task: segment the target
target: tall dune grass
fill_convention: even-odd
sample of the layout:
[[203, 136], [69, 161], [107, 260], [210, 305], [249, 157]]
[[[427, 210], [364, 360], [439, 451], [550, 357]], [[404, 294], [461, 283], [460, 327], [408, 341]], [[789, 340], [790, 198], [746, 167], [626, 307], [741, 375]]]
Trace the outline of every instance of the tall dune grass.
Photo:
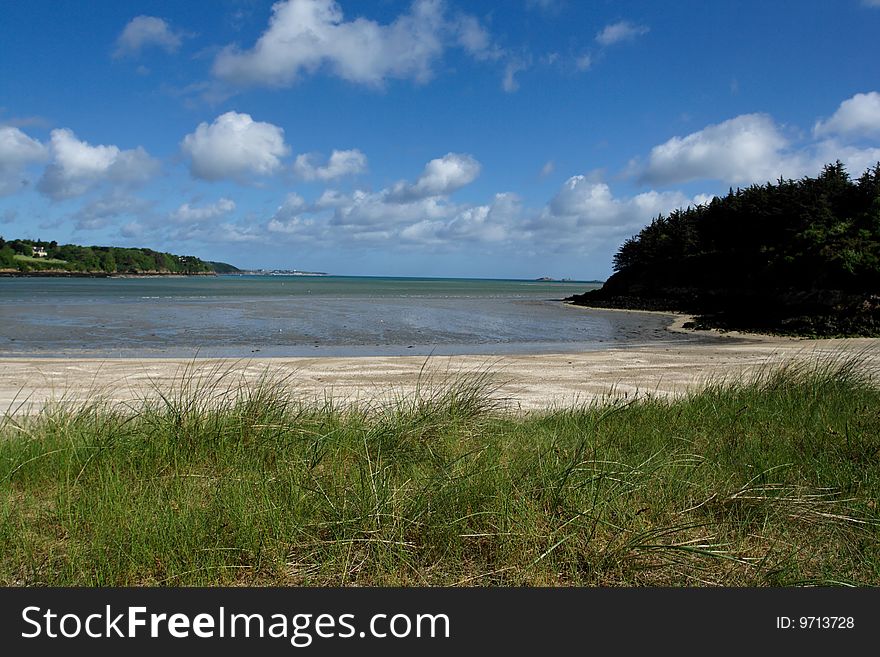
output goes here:
[[306, 402], [294, 396], [290, 382], [268, 376], [245, 386], [231, 370], [202, 373], [188, 369], [176, 384], [127, 407], [100, 402], [52, 405], [33, 417], [7, 414], [0, 427], [0, 583], [11, 585], [765, 585], [880, 585], [880, 389], [864, 358], [830, 359], [767, 369], [752, 379], [712, 383], [685, 398], [609, 401], [526, 415], [507, 414], [494, 399], [493, 377], [486, 372], [422, 383], [416, 392], [369, 405]]

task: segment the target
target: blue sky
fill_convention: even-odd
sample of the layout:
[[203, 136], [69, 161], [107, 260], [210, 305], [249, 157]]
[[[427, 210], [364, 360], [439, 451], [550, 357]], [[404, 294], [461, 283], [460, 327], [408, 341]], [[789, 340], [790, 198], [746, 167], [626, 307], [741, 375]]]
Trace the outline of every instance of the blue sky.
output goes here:
[[3, 0], [0, 42], [0, 235], [94, 244], [144, 246], [257, 268], [292, 268], [367, 275], [605, 278], [618, 245], [659, 213], [708, 200], [728, 188], [817, 173], [823, 164], [841, 158], [855, 176], [880, 158], [880, 0], [806, 0], [769, 2], [513, 0], [502, 2], [451, 0], [281, 0], [26, 2]]

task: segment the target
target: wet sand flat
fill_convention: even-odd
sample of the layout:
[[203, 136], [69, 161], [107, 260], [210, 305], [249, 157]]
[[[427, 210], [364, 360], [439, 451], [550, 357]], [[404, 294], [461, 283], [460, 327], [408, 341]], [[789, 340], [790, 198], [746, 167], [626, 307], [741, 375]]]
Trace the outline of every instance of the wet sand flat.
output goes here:
[[6, 358], [0, 361], [0, 408], [16, 413], [34, 413], [51, 401], [79, 402], [99, 397], [115, 402], [132, 402], [178, 384], [185, 371], [204, 385], [217, 382], [220, 388], [255, 382], [267, 374], [281, 379], [294, 395], [308, 401], [330, 397], [341, 402], [369, 403], [412, 392], [427, 379], [439, 382], [462, 373], [489, 371], [497, 388], [493, 394], [509, 409], [527, 411], [574, 405], [612, 395], [630, 397], [637, 394], [678, 395], [715, 379], [753, 373], [763, 367], [788, 361], [861, 354], [869, 366], [880, 367], [880, 339], [797, 340], [765, 337], [719, 337], [708, 344], [664, 344], [573, 353], [488, 356], [474, 355], [442, 356], [400, 356], [220, 359], [147, 358], [103, 359], [81, 358]]

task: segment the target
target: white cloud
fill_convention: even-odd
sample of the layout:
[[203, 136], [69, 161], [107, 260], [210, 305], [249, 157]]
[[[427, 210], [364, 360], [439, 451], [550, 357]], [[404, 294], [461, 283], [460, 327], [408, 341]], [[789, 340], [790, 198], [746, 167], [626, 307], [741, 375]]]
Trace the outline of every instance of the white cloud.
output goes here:
[[410, 248], [429, 247], [435, 250], [450, 248], [502, 248], [512, 253], [537, 249], [552, 252], [595, 249], [601, 246], [610, 249], [658, 215], [679, 207], [705, 202], [711, 198], [703, 194], [690, 199], [680, 192], [659, 192], [653, 190], [629, 197], [615, 197], [607, 184], [584, 175], [571, 177], [543, 208], [526, 208], [515, 193], [498, 193], [487, 204], [456, 204], [440, 197], [429, 197], [402, 203], [389, 201], [386, 190], [377, 193], [357, 192], [350, 195], [329, 192], [311, 206], [296, 196], [292, 203], [287, 200], [265, 225], [267, 233], [281, 239], [295, 239], [297, 243], [318, 243], [328, 246], [363, 244], [396, 244]]
[[184, 33], [172, 30], [168, 23], [163, 19], [150, 16], [141, 15], [132, 19], [125, 27], [117, 40], [117, 46], [114, 56], [119, 57], [139, 54], [144, 48], [154, 46], [162, 49], [169, 53], [175, 53], [180, 47]]
[[880, 93], [874, 91], [867, 93], [859, 93], [848, 99], [843, 101], [833, 115], [825, 121], [818, 121], [814, 128], [814, 135], [819, 136], [835, 135], [859, 137], [866, 136], [880, 136]]
[[298, 235], [310, 241], [314, 236], [314, 229], [316, 222], [313, 218], [297, 216], [293, 216], [286, 219], [282, 219], [274, 217], [267, 223], [267, 230], [271, 233], [277, 233], [289, 235]]
[[592, 249], [599, 245], [611, 248], [660, 213], [685, 205], [703, 202], [709, 197], [699, 196], [691, 199], [680, 192], [649, 191], [629, 197], [616, 198], [608, 186], [593, 174], [570, 177], [547, 204], [540, 208], [526, 208], [518, 196], [511, 193], [498, 193], [486, 204], [459, 204], [448, 199], [447, 194], [475, 177], [479, 165], [468, 156], [451, 154], [428, 163], [424, 172], [415, 183], [400, 183], [376, 192], [358, 191], [348, 194], [328, 189], [312, 204], [295, 194], [290, 194], [263, 228], [275, 238], [328, 246], [398, 243], [403, 248], [501, 248], [514, 253], [538, 248], [553, 251]]
[[101, 229], [113, 223], [120, 217], [131, 217], [142, 218], [153, 206], [152, 202], [124, 194], [113, 193], [92, 200], [72, 215], [77, 230], [94, 230]]
[[544, 164], [539, 173], [539, 178], [545, 178], [551, 175], [555, 170], [555, 164], [553, 160], [549, 160]]
[[43, 144], [27, 135], [16, 127], [8, 126], [0, 126], [0, 197], [17, 192], [28, 184], [25, 178], [25, 169], [28, 165], [44, 161], [47, 156], [47, 150]]
[[463, 15], [458, 18], [453, 30], [457, 33], [457, 42], [462, 48], [477, 60], [493, 60], [499, 58], [502, 54], [501, 49], [493, 45], [490, 34], [474, 16]]
[[834, 139], [820, 141], [809, 153], [809, 158], [804, 167], [804, 173], [814, 177], [824, 165], [834, 162], [839, 159], [843, 163], [850, 174], [857, 177], [869, 168], [875, 166], [880, 160], [880, 147], [868, 147], [862, 148], [850, 145], [842, 144]]
[[344, 205], [348, 202], [348, 196], [336, 190], [325, 190], [315, 202], [315, 208], [320, 209], [324, 209], [340, 207]]
[[880, 0], [862, 0], [862, 4], [869, 7], [880, 7]]
[[637, 25], [627, 21], [621, 21], [616, 23], [607, 25], [596, 36], [596, 41], [603, 46], [610, 46], [625, 41], [632, 40], [649, 32], [649, 27], [642, 25]]
[[515, 232], [521, 219], [522, 208], [519, 197], [511, 193], [498, 193], [489, 204], [460, 207], [455, 209], [448, 218], [431, 220], [427, 219], [409, 225], [399, 230], [399, 238], [404, 242], [420, 245], [430, 245], [434, 247], [459, 247], [464, 244], [477, 244], [492, 245], [507, 242], [518, 237]]
[[448, 153], [441, 158], [433, 159], [427, 163], [423, 172], [417, 181], [413, 184], [402, 182], [395, 184], [387, 194], [388, 198], [394, 201], [408, 201], [437, 196], [445, 196], [469, 184], [478, 177], [481, 169], [480, 163], [470, 155], [457, 153]]
[[363, 243], [395, 238], [409, 239], [420, 230], [426, 230], [427, 223], [420, 229], [411, 227], [404, 237], [403, 230], [426, 221], [435, 227], [445, 225], [459, 213], [468, 211], [468, 206], [459, 206], [449, 201], [448, 195], [473, 181], [479, 175], [480, 165], [470, 154], [449, 153], [444, 156], [428, 162], [419, 178], [413, 184], [403, 181], [377, 192], [358, 190], [348, 194], [326, 189], [314, 203], [308, 204], [298, 194], [289, 194], [265, 227], [269, 232], [297, 236], [301, 239], [328, 242], [342, 238]]
[[234, 201], [225, 197], [221, 197], [217, 202], [200, 207], [195, 207], [189, 203], [184, 203], [173, 212], [171, 216], [176, 221], [185, 223], [192, 222], [201, 222], [213, 219], [227, 214], [235, 210], [236, 206]]
[[344, 226], [357, 226], [396, 225], [415, 222], [423, 218], [435, 219], [447, 217], [453, 206], [446, 200], [436, 196], [412, 199], [407, 201], [390, 201], [387, 194], [383, 192], [374, 194], [358, 190], [349, 197], [338, 203], [331, 223]]
[[307, 208], [307, 205], [304, 199], [296, 193], [291, 192], [287, 196], [282, 204], [277, 210], [274, 216], [275, 219], [288, 219], [294, 217], [299, 213]]
[[423, 83], [431, 77], [433, 64], [449, 45], [458, 45], [479, 58], [490, 58], [493, 52], [485, 32], [474, 19], [462, 16], [454, 20], [446, 18], [443, 0], [415, 0], [409, 10], [387, 25], [363, 18], [346, 21], [338, 3], [333, 0], [283, 0], [274, 4], [269, 25], [252, 49], [243, 51], [231, 46], [220, 52], [214, 61], [213, 72], [216, 77], [236, 85], [287, 86], [302, 76], [323, 69], [353, 83], [379, 86], [389, 79], [412, 79]]
[[578, 175], [570, 178], [566, 181], [545, 209], [541, 216], [546, 220], [559, 218], [570, 220], [578, 227], [595, 226], [611, 227], [623, 233], [650, 221], [651, 217], [689, 203], [689, 199], [679, 192], [667, 192], [661, 193], [653, 190], [625, 199], [619, 199], [614, 197], [609, 186], [605, 183], [591, 180], [588, 176]]
[[252, 226], [229, 222], [222, 222], [215, 224], [190, 223], [178, 225], [176, 231], [172, 233], [169, 239], [174, 242], [187, 241], [200, 244], [211, 243], [227, 244], [258, 243], [266, 241], [266, 235], [259, 232]]
[[284, 141], [283, 129], [270, 123], [254, 121], [250, 115], [232, 111], [218, 116], [211, 125], [202, 121], [193, 133], [186, 135], [181, 144], [181, 149], [190, 159], [190, 171], [194, 177], [207, 180], [242, 179], [249, 175], [270, 175], [281, 168], [281, 159], [291, 151]]
[[160, 165], [141, 147], [124, 151], [113, 145], [93, 145], [81, 140], [69, 129], [56, 129], [51, 132], [49, 148], [52, 159], [38, 183], [38, 190], [55, 200], [81, 195], [98, 185], [105, 182], [127, 185], [145, 182], [155, 174]]
[[502, 77], [502, 89], [508, 93], [513, 93], [519, 89], [519, 83], [516, 78], [517, 74], [528, 69], [529, 63], [522, 59], [515, 59], [508, 60], [505, 66], [504, 73]]
[[701, 179], [714, 179], [737, 184], [770, 180], [784, 174], [789, 175], [799, 172], [800, 166], [785, 160], [784, 151], [789, 143], [771, 118], [763, 114], [746, 114], [705, 128], [684, 137], [674, 137], [666, 142], [654, 147], [651, 151], [647, 165], [641, 173], [641, 180], [654, 184], [678, 183]]
[[860, 94], [841, 104], [837, 112], [826, 122], [819, 122], [814, 129], [815, 140], [797, 143], [788, 139], [783, 128], [765, 114], [749, 114], [741, 115], [682, 137], [675, 137], [651, 149], [646, 165], [634, 160], [630, 165], [630, 173], [635, 174], [640, 181], [656, 185], [664, 185], [699, 180], [715, 180], [734, 185], [762, 183], [782, 178], [798, 178], [805, 175], [816, 175], [824, 165], [840, 159], [854, 176], [880, 160], [880, 148], [872, 146], [856, 147], [839, 138], [869, 134], [874, 125], [870, 94]]
[[290, 193], [284, 202], [277, 210], [266, 226], [267, 230], [271, 233], [280, 233], [290, 235], [298, 234], [308, 239], [315, 237], [314, 232], [316, 221], [312, 216], [303, 198], [294, 193]]
[[305, 180], [310, 181], [319, 180], [326, 181], [346, 176], [359, 174], [365, 172], [367, 168], [367, 158], [360, 150], [355, 149], [351, 150], [334, 150], [324, 167], [313, 163], [314, 158], [313, 154], [302, 154], [297, 157], [294, 164], [294, 171], [296, 175]]
[[378, 193], [359, 191], [346, 195], [337, 193], [324, 195], [323, 200], [310, 205], [300, 203], [301, 199], [286, 200], [266, 225], [269, 233], [296, 237], [300, 241], [322, 242], [334, 246], [344, 243], [377, 243], [392, 240], [399, 243], [436, 245], [469, 236], [477, 242], [500, 238], [499, 229], [488, 219], [489, 211], [487, 206], [459, 206], [440, 197], [430, 197], [401, 202], [388, 201], [386, 190]]

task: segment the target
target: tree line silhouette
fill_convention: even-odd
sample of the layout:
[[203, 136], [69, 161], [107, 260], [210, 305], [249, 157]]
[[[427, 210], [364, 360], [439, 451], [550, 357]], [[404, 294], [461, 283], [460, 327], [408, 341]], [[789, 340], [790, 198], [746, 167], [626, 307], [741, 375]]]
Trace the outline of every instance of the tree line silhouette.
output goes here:
[[[97, 246], [82, 246], [71, 244], [59, 244], [55, 241], [31, 240], [13, 240], [7, 241], [0, 237], [0, 269], [12, 270], [21, 273], [48, 271], [83, 273], [124, 274], [137, 274], [148, 273], [201, 274], [215, 272], [214, 264], [192, 256], [180, 256], [144, 248], [132, 248]], [[45, 250], [46, 257], [33, 257], [35, 247]]]
[[735, 189], [705, 204], [661, 215], [622, 245], [613, 259], [614, 273], [601, 289], [570, 298], [575, 304], [680, 311], [697, 314], [696, 327], [736, 328], [811, 335], [880, 335], [880, 162], [853, 181], [840, 161], [826, 165], [818, 176]]

